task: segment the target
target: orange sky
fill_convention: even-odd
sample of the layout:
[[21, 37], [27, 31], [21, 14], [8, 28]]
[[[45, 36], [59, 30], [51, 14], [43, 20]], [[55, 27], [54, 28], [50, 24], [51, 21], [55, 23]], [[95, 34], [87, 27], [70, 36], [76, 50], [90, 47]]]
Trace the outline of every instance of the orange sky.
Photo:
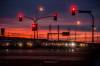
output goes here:
[[[13, 37], [20, 37], [29, 38], [33, 38], [34, 33], [30, 30], [27, 28], [8, 28], [6, 31], [6, 36]], [[78, 41], [91, 41], [91, 32], [82, 32], [78, 31], [76, 32], [77, 34], [76, 38], [77, 37], [76, 41], [77, 40]], [[75, 31], [70, 31], [70, 34], [72, 35], [68, 36], [62, 36], [60, 33], [60, 39], [67, 40], [67, 39], [71, 39], [72, 41], [75, 40]], [[47, 38], [47, 36], [48, 30], [39, 30], [39, 38]], [[100, 37], [99, 39], [100, 35], [100, 32], [95, 32], [95, 41], [100, 41]], [[58, 36], [57, 35], [54, 35], [50, 36], [50, 39], [56, 40]], [[51, 31], [54, 33], [55, 33], [58, 31], [56, 30]], [[65, 30], [61, 30], [63, 31], [59, 31], [61, 32], [65, 31]], [[66, 30], [66, 31], [67, 31], [68, 30]]]

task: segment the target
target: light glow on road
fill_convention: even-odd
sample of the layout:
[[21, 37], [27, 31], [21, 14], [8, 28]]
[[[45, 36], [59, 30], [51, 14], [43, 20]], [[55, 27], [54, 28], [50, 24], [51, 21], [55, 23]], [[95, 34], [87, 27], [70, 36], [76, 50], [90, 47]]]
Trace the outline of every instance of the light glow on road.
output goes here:
[[19, 44], [18, 42], [18, 46], [21, 47], [24, 45], [20, 42]]

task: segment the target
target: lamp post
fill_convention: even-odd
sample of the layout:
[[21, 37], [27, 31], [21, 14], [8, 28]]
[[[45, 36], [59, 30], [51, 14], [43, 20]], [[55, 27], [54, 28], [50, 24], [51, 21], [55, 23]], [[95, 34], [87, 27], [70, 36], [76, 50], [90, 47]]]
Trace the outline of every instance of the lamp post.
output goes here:
[[76, 24], [75, 36], [75, 41], [77, 41], [77, 27], [80, 25], [80, 21], [77, 21]]
[[[39, 12], [43, 12], [45, 10], [43, 6], [39, 6], [38, 9]], [[38, 38], [39, 28], [37, 24], [37, 32], [36, 30], [37, 34], [37, 38]]]

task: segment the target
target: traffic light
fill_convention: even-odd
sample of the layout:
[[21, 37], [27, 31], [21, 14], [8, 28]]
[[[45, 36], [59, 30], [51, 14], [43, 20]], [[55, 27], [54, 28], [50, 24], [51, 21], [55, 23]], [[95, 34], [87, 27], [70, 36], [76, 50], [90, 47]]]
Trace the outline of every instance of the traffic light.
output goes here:
[[57, 16], [54, 16], [54, 21], [57, 21]]
[[53, 20], [56, 21], [57, 21], [57, 15], [59, 14], [55, 13], [53, 16]]
[[5, 35], [5, 28], [1, 28], [0, 31], [0, 35], [3, 36]]
[[74, 8], [72, 8], [72, 15], [74, 16], [76, 12], [76, 9]]
[[33, 25], [32, 23], [32, 31], [36, 31], [38, 28], [38, 24], [34, 23]]
[[19, 21], [22, 22], [23, 18], [22, 16], [19, 16]]

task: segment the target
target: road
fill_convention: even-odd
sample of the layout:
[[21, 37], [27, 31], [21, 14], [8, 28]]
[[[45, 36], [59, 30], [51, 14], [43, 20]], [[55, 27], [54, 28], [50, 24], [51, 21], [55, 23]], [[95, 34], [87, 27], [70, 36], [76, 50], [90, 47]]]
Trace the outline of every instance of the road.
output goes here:
[[[91, 61], [92, 63], [91, 58], [93, 58], [93, 60], [95, 55], [92, 54], [95, 52], [90, 52], [92, 51], [88, 48], [75, 48], [59, 49], [43, 49], [37, 48], [39, 49], [1, 49], [0, 52], [0, 66], [2, 63], [2, 66], [83, 66], [88, 63]], [[97, 53], [96, 51], [95, 53]], [[88, 61], [89, 59], [89, 62]]]

